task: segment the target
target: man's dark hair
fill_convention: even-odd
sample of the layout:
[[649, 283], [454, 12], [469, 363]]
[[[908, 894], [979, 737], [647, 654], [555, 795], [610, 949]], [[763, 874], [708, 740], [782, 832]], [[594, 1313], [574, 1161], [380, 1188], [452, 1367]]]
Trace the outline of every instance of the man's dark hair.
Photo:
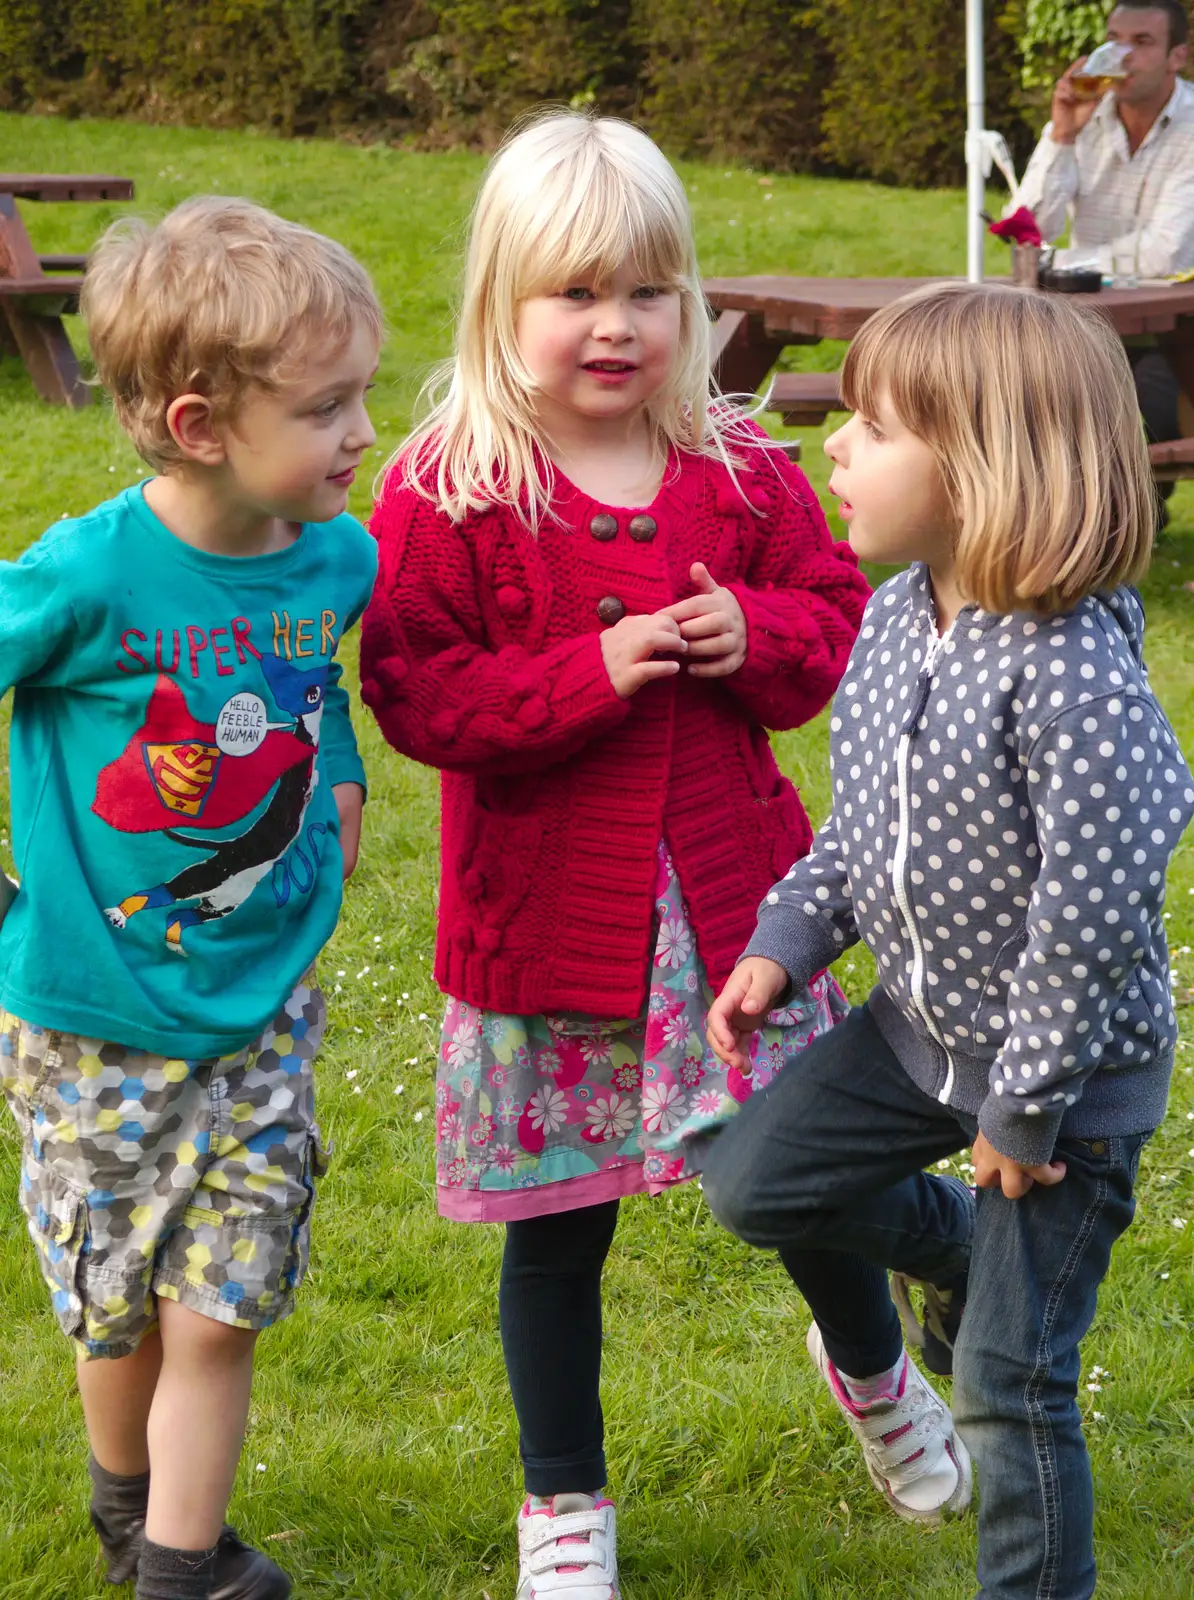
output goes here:
[[1168, 49], [1187, 43], [1189, 35], [1189, 22], [1186, 7], [1181, 0], [1120, 0], [1114, 9], [1133, 10], [1155, 10], [1164, 13], [1167, 19], [1168, 33]]

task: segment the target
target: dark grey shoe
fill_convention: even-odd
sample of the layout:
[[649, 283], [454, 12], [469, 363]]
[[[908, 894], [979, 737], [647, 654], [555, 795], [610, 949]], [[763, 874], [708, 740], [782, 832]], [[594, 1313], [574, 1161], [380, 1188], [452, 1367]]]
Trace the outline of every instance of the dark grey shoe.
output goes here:
[[89, 1513], [92, 1525], [100, 1541], [106, 1564], [107, 1582], [116, 1585], [127, 1583], [136, 1576], [138, 1560], [143, 1540], [149, 1485], [149, 1473], [126, 1477], [107, 1472], [92, 1456], [88, 1465], [93, 1487]]
[[244, 1542], [230, 1526], [225, 1526], [218, 1541], [215, 1577], [209, 1600], [286, 1600], [292, 1589], [290, 1578], [264, 1554]]
[[118, 1519], [110, 1512], [103, 1516], [92, 1506], [90, 1513], [91, 1523], [100, 1541], [106, 1564], [106, 1582], [115, 1585], [125, 1584], [135, 1578], [144, 1532], [144, 1514], [136, 1518]]

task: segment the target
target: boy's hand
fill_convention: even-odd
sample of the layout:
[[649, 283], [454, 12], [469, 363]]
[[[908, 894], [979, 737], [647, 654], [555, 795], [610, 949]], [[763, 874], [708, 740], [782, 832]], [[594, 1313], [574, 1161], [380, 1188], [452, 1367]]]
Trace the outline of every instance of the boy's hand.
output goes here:
[[748, 957], [739, 963], [709, 1010], [707, 1022], [707, 1039], [714, 1052], [723, 1063], [749, 1076], [750, 1064], [742, 1045], [750, 1034], [761, 1025], [776, 1000], [789, 985], [789, 977], [784, 968], [767, 957]]
[[604, 664], [615, 692], [620, 698], [628, 699], [650, 680], [676, 675], [681, 667], [677, 660], [654, 660], [656, 651], [683, 653], [688, 649], [678, 624], [665, 610], [647, 616], [627, 616], [601, 634], [600, 641]]
[[351, 876], [357, 863], [362, 823], [364, 799], [364, 788], [357, 782], [345, 782], [333, 786], [333, 793], [339, 817], [340, 838], [343, 860], [343, 877], [345, 881]]
[[1055, 1161], [1045, 1165], [1025, 1166], [1002, 1154], [993, 1147], [980, 1131], [975, 1140], [972, 1150], [976, 1186], [980, 1188], [1001, 1188], [1005, 1197], [1013, 1200], [1021, 1198], [1036, 1183], [1051, 1187], [1062, 1181], [1067, 1170], [1064, 1162]]
[[688, 646], [690, 658], [703, 658], [703, 663], [694, 660], [687, 670], [694, 676], [710, 678], [727, 676], [738, 670], [745, 660], [747, 648], [746, 622], [740, 603], [731, 590], [717, 584], [703, 563], [697, 562], [690, 569], [690, 576], [698, 590], [698, 594], [667, 607], [663, 614], [674, 618]]

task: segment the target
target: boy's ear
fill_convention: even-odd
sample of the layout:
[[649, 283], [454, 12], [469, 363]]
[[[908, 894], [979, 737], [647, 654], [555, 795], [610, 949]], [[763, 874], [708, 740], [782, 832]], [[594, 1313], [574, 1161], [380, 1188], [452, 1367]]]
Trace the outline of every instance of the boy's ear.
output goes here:
[[194, 393], [188, 393], [173, 400], [167, 409], [166, 420], [171, 436], [188, 461], [211, 467], [222, 465], [226, 456], [224, 445], [216, 433], [211, 402], [207, 397]]

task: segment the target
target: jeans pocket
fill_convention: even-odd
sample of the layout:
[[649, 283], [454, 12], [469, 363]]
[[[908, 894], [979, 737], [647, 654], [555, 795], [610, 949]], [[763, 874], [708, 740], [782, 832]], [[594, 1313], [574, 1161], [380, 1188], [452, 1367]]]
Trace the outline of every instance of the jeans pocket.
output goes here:
[[1132, 1134], [1083, 1137], [1069, 1137], [1058, 1140], [1054, 1155], [1055, 1159], [1065, 1160], [1068, 1154], [1079, 1161], [1084, 1169], [1093, 1173], [1102, 1173], [1113, 1179], [1120, 1174], [1126, 1177], [1128, 1190], [1135, 1185], [1143, 1149], [1151, 1134]]
[[85, 1307], [82, 1292], [82, 1271], [88, 1236], [88, 1214], [85, 1194], [47, 1167], [27, 1168], [22, 1182], [22, 1202], [28, 1218], [29, 1231], [38, 1252], [41, 1271], [51, 1293], [53, 1308], [62, 1331], [71, 1337], [81, 1334], [85, 1317]]

